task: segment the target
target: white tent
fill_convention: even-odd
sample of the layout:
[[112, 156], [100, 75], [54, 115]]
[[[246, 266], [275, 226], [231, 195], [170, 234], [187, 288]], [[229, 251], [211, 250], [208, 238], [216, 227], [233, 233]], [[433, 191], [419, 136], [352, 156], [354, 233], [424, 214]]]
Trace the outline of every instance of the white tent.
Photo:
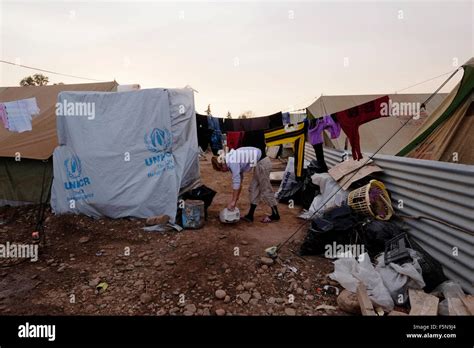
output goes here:
[[[117, 218], [129, 216], [144, 217], [160, 214], [166, 214], [174, 220], [176, 214], [178, 195], [196, 186], [199, 182], [199, 163], [193, 91], [189, 89], [146, 89], [136, 91], [112, 93], [88, 92], [64, 92], [59, 94], [58, 103], [64, 106], [64, 115], [57, 115], [58, 140], [59, 146], [55, 149], [53, 157], [54, 176], [51, 200], [52, 209], [56, 213], [80, 213], [95, 217], [102, 216]], [[85, 109], [88, 114], [81, 114]]]

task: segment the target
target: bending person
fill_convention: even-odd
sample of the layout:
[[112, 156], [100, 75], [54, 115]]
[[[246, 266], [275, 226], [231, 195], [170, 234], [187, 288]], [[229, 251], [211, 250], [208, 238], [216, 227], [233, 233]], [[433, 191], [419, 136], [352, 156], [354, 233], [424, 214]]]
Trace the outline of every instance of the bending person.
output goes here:
[[272, 213], [264, 218], [262, 222], [267, 223], [279, 220], [280, 218], [277, 207], [277, 201], [276, 201], [269, 177], [272, 166], [270, 159], [267, 157], [262, 158], [262, 151], [254, 147], [242, 147], [235, 150], [231, 150], [227, 155], [220, 157], [219, 164], [216, 158], [213, 158], [213, 168], [225, 171], [230, 171], [232, 175], [232, 198], [226, 207], [231, 211], [235, 209], [240, 196], [243, 180], [243, 176], [245, 172], [249, 172], [254, 168], [253, 177], [249, 189], [250, 208], [248, 214], [242, 218], [249, 222], [253, 222], [256, 208], [261, 200], [271, 208]]

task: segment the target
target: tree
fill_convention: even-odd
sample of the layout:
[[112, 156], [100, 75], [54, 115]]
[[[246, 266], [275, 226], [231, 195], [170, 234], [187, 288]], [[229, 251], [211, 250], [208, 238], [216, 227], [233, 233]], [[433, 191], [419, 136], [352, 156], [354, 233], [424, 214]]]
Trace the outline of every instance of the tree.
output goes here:
[[254, 115], [252, 111], [248, 110], [249, 111], [246, 111], [239, 116], [240, 119], [245, 119], [253, 117], [253, 115]]
[[47, 85], [49, 81], [48, 77], [42, 74], [34, 74], [34, 75], [23, 78], [20, 82], [20, 86], [42, 86]]
[[205, 111], [208, 116], [211, 116], [212, 112], [211, 111], [211, 106], [212, 105], [208, 104], [208, 107], [206, 111]]

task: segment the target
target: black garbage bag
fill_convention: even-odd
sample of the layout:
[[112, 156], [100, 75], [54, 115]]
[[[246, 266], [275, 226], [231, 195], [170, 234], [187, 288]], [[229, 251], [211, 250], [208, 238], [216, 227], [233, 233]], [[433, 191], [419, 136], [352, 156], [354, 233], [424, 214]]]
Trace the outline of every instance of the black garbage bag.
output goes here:
[[310, 206], [314, 198], [319, 192], [319, 186], [312, 184], [311, 176], [316, 173], [320, 173], [324, 172], [324, 168], [321, 167], [316, 160], [312, 160], [308, 166], [303, 171], [302, 179], [294, 182], [290, 187], [283, 191], [279, 192], [278, 198], [280, 203], [288, 203], [291, 199], [295, 204], [302, 205], [304, 209], [308, 209]]
[[325, 253], [327, 245], [331, 245], [335, 242], [338, 244], [350, 244], [356, 227], [359, 223], [357, 215], [353, 213], [352, 209], [348, 206], [344, 205], [345, 206], [337, 207], [325, 213], [322, 217], [318, 217], [312, 220], [311, 225], [303, 242], [300, 248], [300, 255], [320, 255]]
[[398, 225], [393, 222], [389, 221], [382, 221], [368, 218], [360, 227], [359, 232], [359, 236], [361, 237], [361, 241], [364, 245], [364, 248], [368, 253], [371, 258], [375, 258], [379, 253], [384, 252], [385, 248], [385, 243], [392, 239], [398, 235], [404, 233], [404, 232]]
[[408, 234], [408, 239], [412, 249], [416, 251], [420, 257], [418, 261], [422, 269], [422, 274], [425, 285], [424, 292], [430, 292], [435, 289], [438, 285], [442, 283], [448, 279], [444, 273], [442, 267], [442, 265], [427, 252]]

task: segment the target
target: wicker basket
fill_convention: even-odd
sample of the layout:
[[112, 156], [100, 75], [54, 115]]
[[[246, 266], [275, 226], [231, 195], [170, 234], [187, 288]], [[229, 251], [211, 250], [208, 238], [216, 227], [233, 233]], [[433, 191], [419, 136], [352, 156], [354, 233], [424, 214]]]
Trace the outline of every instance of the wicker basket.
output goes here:
[[[365, 215], [374, 217], [379, 220], [389, 220], [393, 214], [393, 209], [391, 205], [390, 198], [386, 189], [383, 183], [379, 181], [375, 180], [371, 180], [368, 184], [364, 186], [354, 190], [349, 193], [348, 198], [348, 203], [351, 208], [358, 213]], [[381, 193], [379, 202], [383, 203], [383, 208], [385, 212], [384, 216], [378, 215], [371, 206], [369, 193], [372, 188], [380, 189]]]

